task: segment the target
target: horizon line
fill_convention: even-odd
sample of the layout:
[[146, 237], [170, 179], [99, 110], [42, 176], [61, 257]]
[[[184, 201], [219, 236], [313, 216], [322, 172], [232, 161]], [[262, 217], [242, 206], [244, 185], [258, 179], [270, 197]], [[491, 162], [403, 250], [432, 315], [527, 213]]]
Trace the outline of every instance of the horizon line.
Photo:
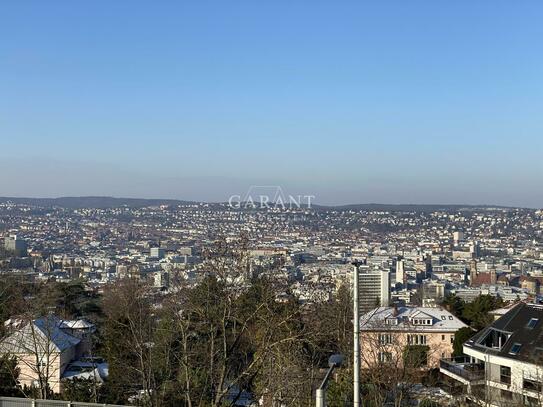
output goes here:
[[[136, 197], [129, 197], [105, 195], [89, 195], [73, 196], [65, 195], [67, 196], [45, 197], [19, 196], [0, 196], [0, 200], [45, 200], [80, 199], [102, 199], [125, 200], [163, 201], [171, 201], [190, 204], [227, 204], [227, 201], [188, 200], [177, 198], [158, 198]], [[455, 207], [484, 208], [513, 209], [528, 209], [535, 210], [540, 209], [535, 207], [517, 206], [482, 203], [477, 204], [459, 203], [387, 203], [377, 202], [355, 203], [329, 204], [322, 204], [314, 201], [313, 205], [320, 207], [327, 207], [331, 208], [359, 206], [432, 206]]]

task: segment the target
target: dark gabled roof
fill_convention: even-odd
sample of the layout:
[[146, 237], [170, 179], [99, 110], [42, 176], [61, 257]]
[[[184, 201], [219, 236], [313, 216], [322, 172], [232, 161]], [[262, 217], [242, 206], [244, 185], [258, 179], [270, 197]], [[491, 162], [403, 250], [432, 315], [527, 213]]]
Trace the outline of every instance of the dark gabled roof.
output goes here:
[[[467, 346], [490, 354], [532, 363], [543, 363], [543, 305], [533, 304], [519, 303], [492, 324], [475, 335], [464, 344]], [[500, 350], [486, 347], [478, 343], [493, 330], [507, 333], [508, 338]], [[511, 350], [516, 343], [521, 345], [517, 354], [511, 354]], [[529, 327], [529, 323], [533, 318], [538, 320], [533, 328]]]

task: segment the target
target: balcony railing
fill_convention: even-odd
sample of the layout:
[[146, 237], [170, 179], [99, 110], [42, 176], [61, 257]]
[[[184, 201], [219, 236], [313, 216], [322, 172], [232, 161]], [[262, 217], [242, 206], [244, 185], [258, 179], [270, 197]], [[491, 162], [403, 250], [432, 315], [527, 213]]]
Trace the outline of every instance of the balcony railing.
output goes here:
[[57, 400], [41, 400], [25, 398], [0, 397], [0, 407], [124, 407], [119, 405], [105, 404], [101, 404], [81, 402], [76, 402]]
[[469, 381], [474, 381], [484, 379], [485, 375], [485, 370], [484, 363], [472, 363], [469, 357], [456, 357], [458, 358], [442, 359], [440, 361], [440, 368], [448, 371]]

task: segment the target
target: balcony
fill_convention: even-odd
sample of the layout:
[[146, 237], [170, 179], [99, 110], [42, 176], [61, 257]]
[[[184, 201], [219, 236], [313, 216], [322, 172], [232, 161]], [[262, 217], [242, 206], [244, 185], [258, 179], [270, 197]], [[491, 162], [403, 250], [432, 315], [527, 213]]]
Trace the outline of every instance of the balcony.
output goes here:
[[485, 379], [485, 370], [484, 363], [475, 363], [471, 362], [469, 357], [463, 356], [454, 358], [440, 360], [440, 371], [444, 374], [467, 384]]

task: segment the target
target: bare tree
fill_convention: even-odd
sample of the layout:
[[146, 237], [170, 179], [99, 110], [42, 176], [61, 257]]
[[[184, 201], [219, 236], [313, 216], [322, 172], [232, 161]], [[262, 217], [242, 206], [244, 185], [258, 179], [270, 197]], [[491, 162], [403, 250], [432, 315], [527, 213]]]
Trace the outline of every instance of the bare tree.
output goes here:
[[160, 337], [158, 320], [154, 309], [152, 292], [146, 283], [133, 278], [125, 278], [109, 286], [105, 291], [103, 301], [104, 310], [106, 317], [104, 323], [104, 347], [110, 366], [110, 372], [117, 378], [123, 378], [122, 382], [117, 382], [113, 384], [121, 387], [117, 389], [119, 394], [126, 396], [126, 393], [136, 393], [141, 390], [140, 396], [145, 403], [154, 406], [160, 405], [158, 389], [159, 385], [157, 363], [163, 356], [161, 352], [170, 347], [158, 341]]
[[[166, 325], [175, 331], [175, 351], [171, 357], [175, 359], [178, 395], [187, 406], [202, 405], [215, 406], [233, 404], [248, 391], [257, 396], [276, 400], [294, 395], [299, 398], [300, 386], [295, 385], [306, 379], [307, 374], [306, 363], [296, 365], [294, 361], [304, 357], [301, 344], [305, 340], [306, 332], [302, 323], [301, 309], [295, 299], [285, 291], [286, 287], [279, 282], [270, 280], [268, 273], [262, 273], [262, 279], [252, 275], [247, 240], [243, 237], [235, 240], [220, 239], [204, 252], [205, 277], [196, 287], [178, 286], [166, 298], [161, 307], [161, 319], [172, 321]], [[311, 395], [311, 386], [306, 386], [308, 399]]]

